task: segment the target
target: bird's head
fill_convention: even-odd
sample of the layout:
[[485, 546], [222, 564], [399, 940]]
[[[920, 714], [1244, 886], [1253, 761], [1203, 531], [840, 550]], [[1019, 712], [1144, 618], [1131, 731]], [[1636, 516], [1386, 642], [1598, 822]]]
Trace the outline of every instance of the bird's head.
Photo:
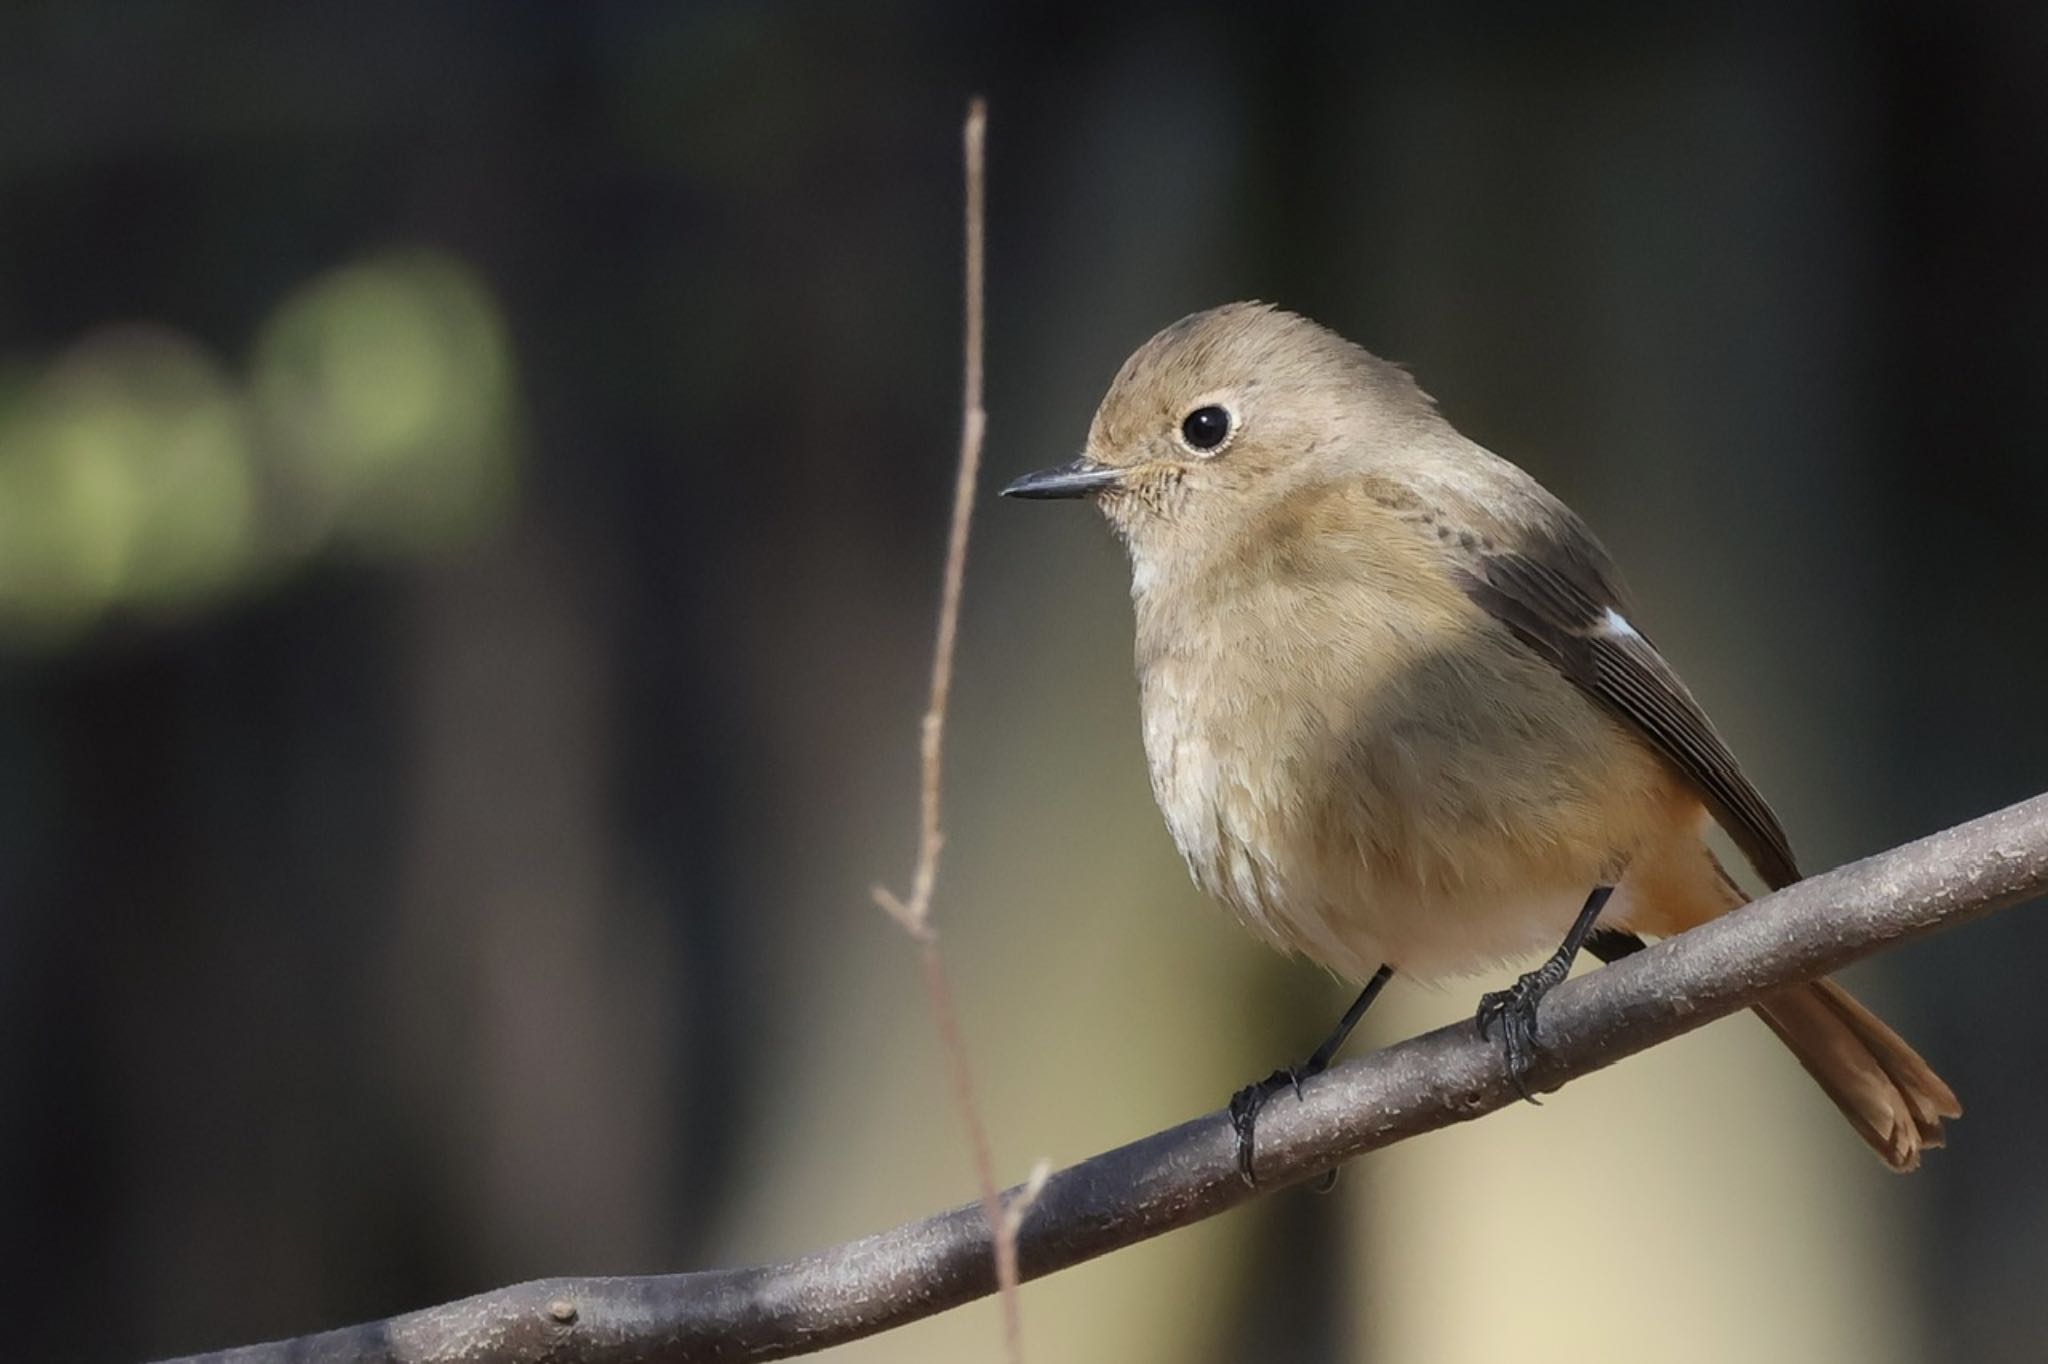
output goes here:
[[1087, 498], [1096, 502], [1140, 562], [1228, 543], [1259, 517], [1299, 491], [1366, 467], [1375, 449], [1388, 447], [1416, 422], [1435, 421], [1434, 409], [1407, 373], [1304, 317], [1258, 302], [1229, 304], [1183, 318], [1149, 339], [1123, 364], [1098, 407], [1081, 457], [1012, 481], [1002, 495], [1017, 498]]

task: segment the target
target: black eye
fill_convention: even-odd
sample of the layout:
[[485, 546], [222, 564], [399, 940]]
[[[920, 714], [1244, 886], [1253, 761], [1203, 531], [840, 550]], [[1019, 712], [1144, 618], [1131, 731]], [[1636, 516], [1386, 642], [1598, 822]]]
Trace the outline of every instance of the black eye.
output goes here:
[[1184, 440], [1190, 448], [1200, 451], [1215, 450], [1229, 436], [1231, 428], [1231, 415], [1225, 408], [1217, 405], [1207, 405], [1193, 411], [1182, 421], [1181, 432]]

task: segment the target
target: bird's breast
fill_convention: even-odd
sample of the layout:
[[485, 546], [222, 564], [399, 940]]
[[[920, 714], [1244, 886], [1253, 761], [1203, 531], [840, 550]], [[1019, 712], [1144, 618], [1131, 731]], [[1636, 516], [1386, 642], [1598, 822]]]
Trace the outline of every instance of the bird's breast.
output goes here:
[[1586, 892], [1642, 837], [1643, 809], [1664, 780], [1655, 762], [1572, 687], [1459, 600], [1401, 598], [1354, 579], [1338, 597], [1263, 582], [1256, 590], [1176, 603], [1139, 603], [1139, 664], [1145, 745], [1155, 797], [1195, 880], [1267, 940], [1356, 979], [1390, 961], [1412, 976], [1472, 970], [1554, 944]]

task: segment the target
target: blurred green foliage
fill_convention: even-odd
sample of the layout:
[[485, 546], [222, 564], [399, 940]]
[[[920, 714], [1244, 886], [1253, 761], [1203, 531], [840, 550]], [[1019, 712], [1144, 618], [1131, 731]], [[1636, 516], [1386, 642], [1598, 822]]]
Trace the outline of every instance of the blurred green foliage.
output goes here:
[[95, 329], [42, 366], [15, 365], [0, 382], [0, 634], [9, 645], [59, 649], [110, 613], [156, 618], [191, 613], [332, 551], [380, 557], [417, 555], [468, 541], [503, 520], [515, 494], [520, 433], [514, 360], [502, 309], [475, 272], [444, 252], [396, 250], [322, 274], [285, 297], [265, 323], [244, 376], [177, 329], [142, 322]]

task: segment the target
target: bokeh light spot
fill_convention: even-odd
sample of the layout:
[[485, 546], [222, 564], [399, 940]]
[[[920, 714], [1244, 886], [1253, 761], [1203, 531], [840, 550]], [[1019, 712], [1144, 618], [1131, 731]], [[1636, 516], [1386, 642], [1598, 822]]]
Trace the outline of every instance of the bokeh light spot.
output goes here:
[[308, 543], [333, 538], [372, 552], [407, 552], [434, 547], [497, 520], [513, 489], [517, 436], [510, 346], [505, 322], [486, 289], [464, 265], [438, 253], [412, 250], [342, 269], [314, 281], [283, 304], [259, 341], [251, 382], [263, 429], [278, 454], [287, 521]]
[[0, 395], [0, 625], [32, 639], [58, 640], [118, 603], [172, 609], [215, 593], [240, 575], [251, 553], [252, 498], [250, 452], [238, 397], [218, 366], [195, 344], [170, 330], [124, 326], [91, 334], [58, 359], [41, 378]]

